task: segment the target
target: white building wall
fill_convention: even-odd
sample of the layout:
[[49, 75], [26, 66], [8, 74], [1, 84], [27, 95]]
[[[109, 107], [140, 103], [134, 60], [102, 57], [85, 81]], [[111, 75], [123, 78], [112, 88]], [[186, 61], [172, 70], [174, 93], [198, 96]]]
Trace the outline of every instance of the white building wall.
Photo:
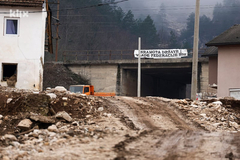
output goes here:
[[4, 14], [0, 14], [0, 76], [1, 80], [0, 84], [3, 86], [7, 86], [7, 83], [4, 81], [2, 81], [3, 72], [2, 67], [2, 63], [18, 63], [17, 72], [17, 79], [16, 88], [23, 89], [35, 89], [42, 90], [43, 72], [44, 54], [45, 32], [45, 28], [47, 12], [40, 12], [45, 10], [45, 8], [23, 7], [0, 6], [0, 12], [10, 12], [10, 10], [17, 11], [15, 10], [32, 12], [39, 11], [35, 13], [28, 13], [28, 17], [19, 17], [19, 35], [15, 36], [8, 36], [4, 35], [5, 22], [5, 18], [9, 18], [10, 14], [8, 13]]

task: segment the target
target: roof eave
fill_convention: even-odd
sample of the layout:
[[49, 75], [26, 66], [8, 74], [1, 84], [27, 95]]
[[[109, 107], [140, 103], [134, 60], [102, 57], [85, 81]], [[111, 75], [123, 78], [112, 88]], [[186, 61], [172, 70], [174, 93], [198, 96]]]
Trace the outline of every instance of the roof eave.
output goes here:
[[240, 45], [240, 42], [225, 42], [221, 43], [208, 43], [205, 45], [209, 47], [210, 46], [218, 46], [231, 45]]
[[43, 3], [31, 3], [17, 2], [12, 3], [14, 2], [0, 2], [0, 6], [15, 6], [30, 7], [42, 7], [43, 5]]

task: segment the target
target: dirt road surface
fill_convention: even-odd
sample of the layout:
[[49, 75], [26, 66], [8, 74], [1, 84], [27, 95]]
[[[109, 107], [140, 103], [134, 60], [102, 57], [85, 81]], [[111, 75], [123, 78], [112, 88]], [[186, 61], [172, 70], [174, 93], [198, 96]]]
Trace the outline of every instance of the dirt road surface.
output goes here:
[[[72, 135], [68, 132], [54, 133], [43, 129], [42, 134], [48, 134], [47, 138], [43, 138], [39, 135], [28, 138], [22, 142], [5, 144], [0, 147], [0, 158], [5, 160], [10, 159], [37, 159], [56, 160], [60, 159], [67, 160], [74, 159], [72, 160], [86, 159], [90, 160], [101, 159], [123, 160], [128, 159], [144, 160], [148, 159], [155, 160], [215, 160], [223, 159], [236, 160], [240, 159], [240, 131], [229, 132], [225, 131], [211, 132], [199, 124], [188, 118], [187, 114], [177, 108], [174, 100], [172, 100], [156, 97], [135, 98], [129, 97], [103, 97], [98, 99], [101, 103], [104, 109], [99, 116], [95, 117], [87, 116], [77, 129], [84, 132], [75, 133]], [[69, 127], [72, 127], [72, 124], [65, 124]], [[78, 119], [79, 123], [82, 120]]]

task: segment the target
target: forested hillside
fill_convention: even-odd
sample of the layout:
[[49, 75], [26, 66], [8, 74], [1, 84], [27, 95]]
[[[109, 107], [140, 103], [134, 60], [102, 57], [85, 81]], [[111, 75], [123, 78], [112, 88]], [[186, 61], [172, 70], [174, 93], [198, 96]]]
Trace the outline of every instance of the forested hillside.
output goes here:
[[[180, 33], [168, 25], [170, 20], [166, 14], [164, 4], [162, 4], [157, 15], [153, 18], [159, 20], [154, 22], [152, 17], [148, 15], [142, 16], [137, 20], [131, 10], [125, 12], [113, 2], [118, 2], [118, 0], [71, 0], [72, 1], [64, 0], [60, 0], [60, 18], [59, 35], [60, 39], [59, 42], [59, 60], [61, 60], [61, 56], [64, 51], [99, 50], [133, 50], [138, 48], [137, 41], [138, 37], [142, 37], [142, 48], [146, 49], [163, 48], [192, 48], [193, 44], [194, 22], [195, 15], [192, 12], [187, 18], [186, 16], [187, 22], [186, 27]], [[233, 25], [240, 23], [240, 0], [223, 0], [223, 2], [216, 4], [213, 11], [213, 17], [211, 18], [203, 14], [200, 18], [200, 48], [205, 48], [205, 43], [213, 38]], [[53, 34], [53, 38], [56, 38], [56, 20], [52, 18]], [[56, 17], [56, 5], [51, 5], [53, 16]], [[47, 56], [47, 60], [53, 60], [53, 57]], [[111, 3], [108, 5], [102, 5], [102, 4]]]
[[[213, 17], [212, 19], [206, 16], [207, 15], [202, 15], [200, 18], [200, 31], [199, 35], [200, 41], [200, 46], [201, 48], [205, 47], [205, 43], [212, 39], [216, 36], [220, 34], [235, 24], [240, 24], [240, 0], [223, 0], [223, 3], [217, 3], [214, 8], [213, 13]], [[183, 42], [187, 43], [188, 46], [191, 47], [193, 42], [194, 24], [195, 14], [193, 13], [191, 14], [190, 14], [187, 20], [187, 25], [186, 29], [182, 30], [179, 40], [180, 44], [183, 40]]]

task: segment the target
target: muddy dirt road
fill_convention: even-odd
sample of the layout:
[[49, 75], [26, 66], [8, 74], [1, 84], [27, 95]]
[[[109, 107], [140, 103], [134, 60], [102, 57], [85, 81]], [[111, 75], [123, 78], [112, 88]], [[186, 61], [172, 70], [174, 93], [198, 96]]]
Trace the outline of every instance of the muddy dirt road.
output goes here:
[[[156, 97], [135, 98], [129, 97], [102, 97], [91, 99], [89, 103], [85, 97], [86, 104], [97, 104], [96, 112], [88, 112], [86, 106], [79, 110], [86, 110], [86, 115], [82, 115], [74, 118], [74, 122], [69, 123], [61, 121], [56, 124], [57, 130], [53, 131], [48, 128], [42, 128], [36, 129], [29, 133], [18, 136], [14, 134], [17, 137], [7, 141], [7, 137], [1, 136], [0, 158], [5, 160], [12, 159], [47, 159], [55, 160], [59, 159], [68, 160], [72, 159], [76, 160], [81, 159], [113, 159], [118, 160], [131, 159], [144, 160], [148, 159], [171, 160], [213, 160], [224, 159], [235, 160], [240, 159], [240, 131], [229, 132], [225, 131], [211, 132], [201, 125], [188, 117], [186, 112], [181, 110], [177, 107], [176, 100], [167, 99]], [[63, 95], [67, 98], [61, 98], [56, 104], [61, 105], [71, 104], [73, 106], [78, 101], [75, 96], [72, 103], [69, 95]], [[3, 125], [5, 121], [10, 121], [11, 117], [6, 114], [2, 117], [1, 127], [8, 127]], [[60, 100], [68, 98], [68, 103], [62, 103]], [[75, 109], [67, 110], [73, 114]], [[94, 105], [88, 107], [94, 110]], [[78, 103], [82, 105], [82, 100]], [[57, 109], [57, 105], [52, 107]], [[1, 102], [2, 105], [7, 106]], [[51, 102], [54, 106], [55, 103]]]
[[208, 132], [203, 128], [198, 125], [187, 120], [185, 116], [170, 105], [171, 103], [161, 98], [140, 98], [118, 97], [116, 98], [109, 98], [108, 101], [118, 106], [119, 106], [120, 111], [132, 121], [134, 125], [133, 129], [146, 130], [134, 137], [126, 137], [126, 139], [115, 146], [117, 152], [119, 157], [123, 157], [127, 159], [170, 159], [168, 160], [177, 159], [210, 159], [208, 160], [217, 159], [240, 159], [240, 133], [214, 132], [212, 133]]

